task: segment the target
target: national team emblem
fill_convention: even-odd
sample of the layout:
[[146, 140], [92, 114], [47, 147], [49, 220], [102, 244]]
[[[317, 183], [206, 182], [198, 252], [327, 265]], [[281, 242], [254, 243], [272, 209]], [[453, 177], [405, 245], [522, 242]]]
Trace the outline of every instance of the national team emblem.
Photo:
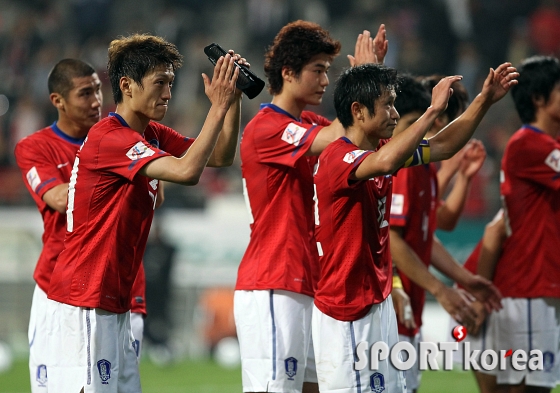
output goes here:
[[38, 386], [41, 387], [46, 387], [47, 379], [47, 369], [46, 365], [42, 364], [37, 367], [36, 376], [36, 381], [38, 382]]
[[99, 361], [98, 360], [97, 365], [98, 371], [103, 384], [108, 384], [108, 380], [110, 379], [111, 375], [111, 364], [108, 360], [103, 359]]
[[39, 175], [35, 166], [34, 166], [27, 172], [26, 177], [28, 183], [33, 191], [35, 192], [35, 191], [37, 187], [41, 182]]
[[554, 355], [553, 353], [549, 351], [545, 351], [543, 354], [543, 367], [545, 372], [551, 372], [554, 366]]
[[287, 375], [289, 380], [294, 380], [293, 378], [297, 373], [297, 359], [293, 357], [292, 357], [285, 359], [285, 363], [286, 375]]
[[135, 161], [139, 159], [151, 156], [155, 154], [156, 153], [142, 142], [140, 141], [130, 149], [126, 154], [131, 160]]
[[370, 386], [372, 391], [376, 393], [380, 393], [384, 391], [385, 389], [385, 385], [384, 378], [383, 374], [379, 373], [376, 372], [370, 376]]
[[355, 162], [356, 159], [366, 152], [365, 150], [355, 150], [348, 153], [344, 156], [343, 161], [350, 164]]
[[283, 133], [281, 139], [286, 142], [293, 145], [298, 146], [301, 141], [307, 130], [307, 129], [298, 125], [294, 123], [290, 123], [286, 128]]
[[546, 165], [547, 165], [557, 172], [560, 172], [560, 150], [556, 149], [554, 149], [548, 156], [545, 161]]
[[132, 346], [135, 352], [137, 357], [139, 356], [140, 348], [140, 342], [139, 340], [135, 340], [132, 342]]

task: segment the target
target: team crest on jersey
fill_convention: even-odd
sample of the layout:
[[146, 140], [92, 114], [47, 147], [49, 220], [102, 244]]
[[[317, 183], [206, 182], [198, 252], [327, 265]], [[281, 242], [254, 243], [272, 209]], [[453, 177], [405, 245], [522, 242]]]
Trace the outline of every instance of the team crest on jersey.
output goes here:
[[556, 149], [554, 149], [548, 156], [545, 161], [546, 165], [547, 165], [557, 172], [560, 172], [560, 150]]
[[376, 372], [370, 376], [370, 386], [372, 391], [376, 393], [380, 393], [384, 391], [385, 389], [385, 383], [383, 374]]
[[41, 387], [46, 387], [47, 379], [47, 369], [46, 365], [42, 364], [37, 367], [36, 376], [36, 381], [38, 382], [38, 386]]
[[34, 166], [27, 172], [26, 177], [28, 183], [34, 192], [39, 184], [41, 183], [41, 180], [37, 171], [36, 167]]
[[361, 156], [362, 154], [366, 152], [366, 150], [355, 150], [348, 153], [344, 156], [343, 161], [350, 164], [355, 162], [357, 158]]
[[108, 384], [108, 380], [110, 379], [111, 375], [111, 363], [108, 361], [104, 359], [97, 361], [97, 366], [99, 373], [101, 379], [103, 384]]
[[292, 357], [285, 359], [285, 364], [286, 376], [287, 374], [289, 380], [294, 380], [293, 378], [297, 373], [297, 364], [298, 362], [296, 358]]
[[307, 130], [307, 129], [298, 125], [294, 123], [290, 123], [286, 128], [283, 133], [281, 139], [286, 142], [293, 145], [298, 146], [300, 143]]
[[549, 351], [545, 351], [543, 354], [543, 368], [545, 372], [551, 372], [554, 366], [554, 353], [553, 353]]
[[404, 210], [404, 195], [402, 194], [394, 194], [392, 195], [391, 214], [398, 215], [402, 215]]
[[156, 153], [142, 142], [140, 140], [136, 145], [131, 148], [126, 154], [131, 160], [135, 161], [139, 159], [151, 156]]

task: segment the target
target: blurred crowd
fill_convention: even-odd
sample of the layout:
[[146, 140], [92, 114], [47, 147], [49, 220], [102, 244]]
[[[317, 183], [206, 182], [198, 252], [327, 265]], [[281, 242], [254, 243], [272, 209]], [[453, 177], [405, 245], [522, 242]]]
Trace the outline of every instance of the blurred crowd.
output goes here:
[[[250, 61], [253, 71], [263, 78], [263, 56], [267, 46], [281, 27], [289, 21], [303, 19], [314, 21], [329, 29], [333, 37], [342, 41], [342, 53], [333, 63], [330, 73], [331, 82], [348, 63], [345, 54], [353, 54], [355, 38], [365, 28], [375, 33], [380, 23], [386, 23], [390, 49], [385, 64], [416, 75], [443, 74], [461, 74], [472, 99], [490, 68], [508, 60], [514, 64], [533, 53], [560, 56], [560, 0], [305, 0], [109, 0], [0, 0], [0, 183], [0, 205], [32, 204], [15, 165], [13, 149], [18, 140], [52, 123], [58, 114], [48, 99], [47, 75], [57, 60], [67, 57], [79, 58], [93, 64], [103, 82], [104, 116], [115, 107], [105, 71], [108, 45], [113, 38], [133, 32], [146, 32], [160, 35], [177, 45], [184, 58], [184, 65], [178, 72], [169, 111], [163, 122], [187, 136], [197, 136], [210, 104], [205, 96], [201, 73], [211, 73], [212, 67], [203, 52], [203, 47], [212, 42], [240, 53]], [[520, 125], [510, 99], [506, 98], [489, 112], [476, 135], [485, 144], [489, 157], [475, 185], [465, 213], [472, 217], [487, 217], [495, 212], [499, 203], [498, 176], [499, 161], [508, 138]], [[165, 205], [176, 207], [203, 207], [208, 196], [224, 193], [241, 193], [240, 167], [238, 162], [229, 168], [206, 170], [199, 187], [167, 187]], [[258, 111], [260, 102], [269, 102], [270, 96], [265, 90], [254, 100], [244, 99], [242, 126]], [[333, 119], [332, 89], [328, 89], [323, 103], [317, 112]]]

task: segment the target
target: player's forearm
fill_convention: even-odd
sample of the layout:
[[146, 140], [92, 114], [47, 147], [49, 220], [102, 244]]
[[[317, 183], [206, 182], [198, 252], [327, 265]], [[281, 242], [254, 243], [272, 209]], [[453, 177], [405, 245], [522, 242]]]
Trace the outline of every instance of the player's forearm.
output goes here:
[[456, 227], [464, 207], [470, 187], [470, 181], [463, 175], [459, 174], [452, 189], [444, 203], [444, 204], [437, 209], [437, 224], [439, 229], [450, 231]]
[[438, 292], [443, 284], [434, 276], [429, 271], [427, 267], [414, 252], [400, 235], [396, 231], [392, 230], [390, 232], [390, 249], [393, 262], [400, 271], [416, 284], [434, 295]]
[[241, 107], [242, 97], [240, 94], [232, 103], [225, 117], [222, 131], [219, 137], [214, 150], [208, 162], [207, 166], [212, 167], [223, 167], [232, 165], [234, 161], [237, 147], [241, 121]]
[[311, 146], [308, 150], [305, 155], [310, 156], [318, 156], [325, 149], [327, 145], [343, 136], [344, 136], [344, 129], [342, 125], [338, 119], [336, 119], [329, 125], [324, 127], [319, 131], [314, 140]]
[[432, 248], [432, 257], [431, 262], [434, 267], [442, 273], [454, 281], [465, 287], [469, 285], [472, 274], [465, 269], [456, 261], [442, 244], [436, 236], [434, 236]]
[[67, 206], [68, 189], [69, 183], [64, 183], [56, 186], [51, 189], [44, 194], [42, 199], [50, 208], [62, 214], [65, 214]]
[[489, 100], [484, 98], [480, 93], [468, 107], [464, 113], [444, 128], [437, 134], [430, 139], [431, 153], [431, 161], [435, 162], [448, 159], [458, 152], [470, 139], [484, 116], [492, 104]]
[[502, 251], [502, 246], [506, 236], [503, 218], [487, 225], [484, 232], [477, 270], [477, 274], [492, 281], [494, 275], [495, 269]]

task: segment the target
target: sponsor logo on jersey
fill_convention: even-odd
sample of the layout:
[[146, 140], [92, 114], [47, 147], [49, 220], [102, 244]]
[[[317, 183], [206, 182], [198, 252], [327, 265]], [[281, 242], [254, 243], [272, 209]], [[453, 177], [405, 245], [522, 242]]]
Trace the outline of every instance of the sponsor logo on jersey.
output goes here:
[[297, 359], [293, 357], [288, 357], [290, 358], [285, 359], [285, 364], [286, 376], [287, 374], [289, 380], [293, 380], [293, 378], [297, 373], [297, 363], [298, 363]]
[[548, 156], [545, 161], [545, 164], [552, 168], [555, 172], [560, 172], [560, 150], [556, 149], [554, 149]]
[[41, 183], [41, 179], [40, 178], [37, 170], [35, 166], [34, 166], [27, 172], [26, 177], [28, 183], [33, 191], [34, 192], [39, 184]]
[[156, 153], [142, 142], [140, 140], [136, 145], [131, 148], [126, 154], [131, 160], [135, 161], [139, 159], [151, 156], [155, 154]]
[[298, 125], [294, 123], [290, 123], [286, 128], [283, 133], [281, 139], [286, 142], [293, 145], [298, 146], [300, 143], [307, 130], [307, 129]]
[[104, 359], [97, 361], [97, 366], [99, 374], [103, 384], [108, 384], [108, 380], [110, 379], [111, 375], [111, 363], [108, 361]]
[[343, 161], [350, 164], [356, 161], [356, 159], [364, 153], [367, 151], [365, 150], [355, 150], [348, 153], [344, 156]]
[[396, 215], [402, 215], [404, 210], [404, 195], [402, 194], [394, 194], [392, 195], [391, 214]]
[[46, 365], [42, 364], [37, 367], [36, 376], [36, 381], [38, 382], [38, 386], [41, 387], [46, 387], [47, 379], [47, 369]]
[[67, 162], [60, 164], [57, 165], [57, 169], [59, 169], [63, 167], [68, 165], [69, 164], [68, 160]]
[[385, 383], [383, 374], [376, 372], [370, 376], [370, 386], [372, 391], [376, 393], [380, 393], [384, 391], [385, 389]]

